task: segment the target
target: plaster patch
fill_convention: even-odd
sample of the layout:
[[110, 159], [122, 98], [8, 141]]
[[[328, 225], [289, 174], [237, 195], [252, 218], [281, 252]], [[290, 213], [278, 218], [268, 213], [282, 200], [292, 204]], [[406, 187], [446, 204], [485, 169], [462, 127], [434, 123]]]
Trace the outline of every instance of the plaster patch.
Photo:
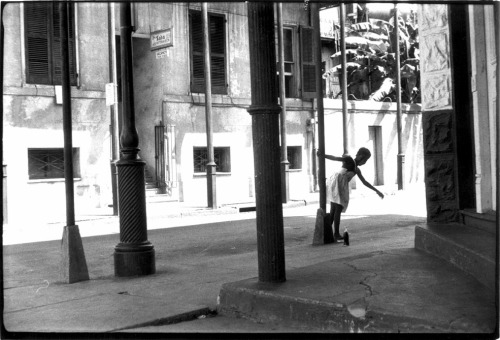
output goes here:
[[364, 320], [365, 319], [366, 311], [366, 304], [365, 299], [361, 299], [356, 301], [347, 307], [348, 312], [353, 316], [360, 319]]

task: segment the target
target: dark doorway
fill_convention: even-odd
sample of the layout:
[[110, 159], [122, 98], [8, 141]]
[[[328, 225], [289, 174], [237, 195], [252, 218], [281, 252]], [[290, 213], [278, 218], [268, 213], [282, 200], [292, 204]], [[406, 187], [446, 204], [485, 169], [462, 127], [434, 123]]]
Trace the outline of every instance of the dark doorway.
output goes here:
[[369, 126], [369, 139], [372, 143], [371, 147], [372, 151], [372, 155], [374, 164], [374, 180], [373, 185], [383, 185], [384, 183], [383, 153], [382, 142], [382, 126]]
[[473, 127], [471, 98], [469, 49], [470, 50], [468, 27], [468, 16], [467, 5], [457, 4], [451, 4], [450, 9], [451, 53], [454, 98], [456, 138], [457, 176], [456, 182], [458, 187], [457, 193], [459, 205], [459, 209], [466, 209], [475, 208], [475, 173]]

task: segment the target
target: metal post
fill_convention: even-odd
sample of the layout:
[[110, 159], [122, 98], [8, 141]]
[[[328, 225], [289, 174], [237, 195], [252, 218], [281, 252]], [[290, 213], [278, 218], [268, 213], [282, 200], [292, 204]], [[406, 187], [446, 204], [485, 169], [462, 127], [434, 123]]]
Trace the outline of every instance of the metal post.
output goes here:
[[348, 99], [347, 76], [347, 62], [345, 36], [345, 4], [341, 2], [340, 6], [341, 42], [341, 54], [342, 76], [341, 84], [342, 96], [342, 106], [343, 128], [343, 153], [344, 155], [348, 154]]
[[153, 245], [147, 239], [147, 229], [144, 170], [145, 164], [138, 156], [139, 137], [135, 125], [134, 101], [132, 47], [131, 3], [124, 2], [120, 4], [121, 64], [122, 96], [122, 130], [120, 136], [121, 151], [120, 159], [117, 163], [118, 173], [118, 189], [120, 228], [120, 243], [115, 247], [114, 258], [115, 276], [130, 276], [155, 274], [155, 253]]
[[63, 230], [63, 236], [61, 245], [62, 255], [62, 278], [65, 282], [70, 283], [89, 280], [89, 276], [83, 247], [78, 227], [75, 223], [74, 198], [73, 163], [72, 130], [71, 95], [70, 79], [68, 25], [68, 4], [60, 1], [58, 9], [60, 18], [60, 34], [62, 78], [63, 114], [64, 154], [64, 168], [66, 200], [66, 225]]
[[[2, 212], [3, 224], [8, 224], [8, 214], [7, 191], [7, 165], [2, 162], [4, 162], [3, 153], [3, 143], [1, 149], [2, 168], [3, 176], [2, 185], [3, 201], [2, 203], [3, 207]], [[4, 30], [3, 21], [0, 24], [0, 55], [4, 56]], [[3, 79], [3, 58], [0, 58], [0, 79]], [[0, 124], [0, 135], [3, 141], [3, 124]], [[1, 4], [1, 9], [0, 13], [3, 18], [3, 11], [5, 4]], [[3, 96], [1, 96], [0, 101], [0, 107], [3, 107]]]
[[[321, 52], [319, 18], [319, 6], [315, 3], [311, 3], [311, 12], [313, 16], [314, 40], [315, 54], [316, 74], [317, 106], [318, 128], [318, 148], [321, 154], [325, 154], [325, 136], [324, 109], [322, 91], [321, 64]], [[320, 193], [320, 208], [326, 212], [326, 178], [325, 157], [319, 157], [318, 162], [318, 178]]]
[[118, 117], [116, 87], [117, 78], [116, 71], [116, 52], [115, 29], [114, 3], [108, 3], [108, 29], [109, 51], [109, 73], [110, 81], [113, 85], [114, 91], [114, 103], [110, 107], [110, 118], [111, 152], [110, 166], [111, 174], [112, 193], [113, 211], [113, 215], [118, 216], [117, 178], [116, 163], [119, 157], [118, 124]]
[[282, 3], [277, 3], [277, 15], [278, 37], [278, 50], [279, 68], [280, 100], [281, 110], [280, 119], [281, 141], [281, 177], [282, 203], [287, 203], [289, 199], [289, 166], [290, 164], [288, 160], [287, 149], [286, 109], [286, 102], [285, 81], [284, 58], [283, 24], [282, 19]]
[[264, 282], [282, 282], [286, 280], [285, 269], [283, 215], [281, 199], [280, 173], [279, 118], [280, 108], [277, 104], [276, 71], [276, 61], [274, 39], [274, 11], [272, 2], [247, 2], [248, 16], [251, 89], [251, 105], [248, 111], [252, 118], [252, 130], [254, 154], [256, 201], [257, 242], [259, 281]]
[[202, 5], [203, 42], [204, 54], [205, 96], [206, 126], [207, 147], [208, 161], [206, 166], [207, 176], [207, 196], [208, 208], [217, 209], [216, 194], [216, 164], [214, 158], [213, 136], [212, 127], [212, 101], [211, 82], [210, 41], [208, 17], [207, 4], [205, 1]]
[[397, 110], [397, 136], [398, 144], [397, 167], [397, 172], [398, 190], [404, 190], [405, 186], [404, 171], [405, 155], [403, 152], [402, 141], [402, 127], [401, 92], [400, 58], [399, 39], [399, 24], [397, 3], [394, 6], [394, 25], [396, 46], [395, 46], [396, 70], [396, 88]]

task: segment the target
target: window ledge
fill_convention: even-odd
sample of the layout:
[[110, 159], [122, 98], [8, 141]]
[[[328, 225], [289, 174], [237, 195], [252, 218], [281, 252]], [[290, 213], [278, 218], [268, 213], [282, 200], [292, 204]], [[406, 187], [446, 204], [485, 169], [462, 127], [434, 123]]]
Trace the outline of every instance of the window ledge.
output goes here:
[[[65, 182], [65, 179], [63, 178], [55, 178], [53, 179], [36, 179], [28, 180], [28, 184], [49, 183], [52, 183]], [[72, 180], [76, 181], [80, 181], [83, 179], [79, 178], [75, 178]]]
[[[231, 172], [216, 172], [216, 176], [231, 176]], [[197, 178], [195, 177], [206, 177], [207, 174], [205, 173], [194, 173], [193, 176], [193, 177]]]
[[[392, 111], [397, 112], [397, 103], [391, 102], [380, 102], [364, 100], [356, 101], [351, 100], [347, 102], [348, 110], [371, 111]], [[342, 110], [342, 99], [334, 99], [324, 98], [323, 101], [325, 110]], [[401, 107], [402, 111], [406, 112], [415, 113], [421, 113], [422, 109], [421, 104], [414, 104], [402, 103]], [[314, 109], [317, 109], [317, 101], [315, 98], [314, 103]]]
[[302, 172], [302, 169], [289, 169], [288, 172]]

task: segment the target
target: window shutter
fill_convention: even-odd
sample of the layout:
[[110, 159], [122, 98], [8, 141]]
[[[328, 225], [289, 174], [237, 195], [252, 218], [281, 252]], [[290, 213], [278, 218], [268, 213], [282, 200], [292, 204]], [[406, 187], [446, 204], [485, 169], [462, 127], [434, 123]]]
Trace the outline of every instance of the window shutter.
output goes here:
[[191, 48], [191, 54], [192, 52], [191, 61], [192, 65], [191, 70], [192, 74], [191, 79], [191, 92], [204, 92], [204, 80], [205, 82], [204, 73], [204, 67], [203, 44], [203, 34], [201, 12], [194, 11], [190, 13]]
[[[209, 14], [209, 26], [211, 71], [212, 93], [219, 94], [227, 94], [225, 64], [225, 18], [222, 16]], [[191, 47], [191, 92], [205, 92], [204, 64], [203, 43], [203, 30], [201, 12], [193, 11], [190, 14]]]
[[25, 17], [26, 46], [27, 72], [26, 78], [28, 83], [43, 84], [51, 84], [50, 56], [49, 35], [50, 31], [49, 26], [50, 22], [48, 13], [50, 8], [46, 3], [24, 3]]
[[216, 16], [212, 15], [209, 20], [210, 38], [211, 60], [211, 70], [212, 92], [218, 94], [227, 94], [226, 85], [225, 62], [225, 18], [222, 16]]
[[301, 27], [300, 33], [301, 49], [301, 66], [302, 88], [302, 98], [307, 99], [316, 98], [316, 71], [314, 59], [315, 54], [314, 49], [313, 36], [314, 32], [311, 27]]
[[[59, 12], [57, 3], [40, 2], [24, 3], [25, 8], [26, 36], [27, 82], [38, 84], [57, 85], [61, 85], [62, 60], [60, 48], [59, 16]], [[76, 58], [74, 24], [74, 5], [70, 3], [69, 22], [69, 32], [70, 70], [70, 77], [71, 85], [76, 85]]]
[[[57, 3], [53, 7], [53, 35], [52, 44], [53, 66], [54, 85], [62, 85], [62, 63], [61, 46], [60, 23], [59, 9]], [[68, 40], [69, 58], [70, 80], [70, 85], [77, 85], [76, 78], [76, 61], [74, 27], [74, 5], [69, 3], [68, 24]]]

